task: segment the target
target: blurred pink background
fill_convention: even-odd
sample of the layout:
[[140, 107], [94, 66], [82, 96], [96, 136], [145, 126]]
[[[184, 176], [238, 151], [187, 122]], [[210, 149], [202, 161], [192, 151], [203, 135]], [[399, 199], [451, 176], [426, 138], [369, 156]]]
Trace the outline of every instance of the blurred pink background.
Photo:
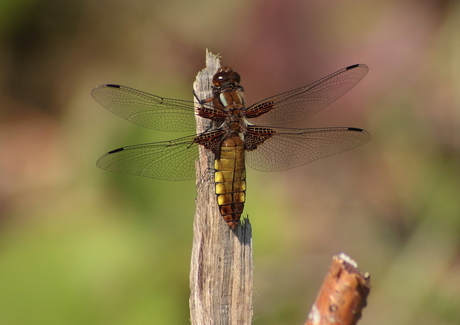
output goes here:
[[253, 226], [255, 277], [254, 324], [303, 324], [333, 255], [344, 251], [358, 262], [362, 271], [370, 271], [372, 289], [360, 324], [460, 324], [460, 283], [460, 3], [452, 1], [287, 1], [109, 1], [4, 0], [0, 7], [0, 291], [0, 324], [188, 324], [188, 278], [195, 194], [193, 182], [167, 182], [105, 172], [96, 168], [95, 160], [105, 152], [126, 145], [174, 139], [182, 134], [158, 132], [140, 128], [108, 112], [90, 97], [91, 88], [104, 83], [117, 83], [165, 97], [193, 100], [192, 84], [198, 71], [204, 68], [205, 50], [222, 54], [221, 64], [231, 66], [241, 74], [248, 104], [278, 93], [305, 85], [351, 64], [364, 63], [371, 67], [368, 75], [347, 94], [320, 113], [295, 125], [299, 127], [345, 126], [365, 128], [373, 137], [366, 146], [286, 172], [264, 173], [249, 170], [246, 208]]

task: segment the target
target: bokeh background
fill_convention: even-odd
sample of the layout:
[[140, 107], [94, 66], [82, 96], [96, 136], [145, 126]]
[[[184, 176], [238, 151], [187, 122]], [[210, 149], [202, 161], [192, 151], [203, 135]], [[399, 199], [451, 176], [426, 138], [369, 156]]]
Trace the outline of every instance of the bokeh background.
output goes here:
[[91, 88], [104, 83], [118, 83], [165, 97], [193, 100], [191, 87], [197, 72], [204, 67], [205, 49], [222, 55], [222, 64], [234, 67], [241, 75], [249, 104], [267, 96], [308, 84], [350, 64], [365, 63], [371, 68], [368, 76], [346, 95], [316, 116], [295, 125], [304, 127], [345, 126], [366, 128], [372, 135], [371, 142], [354, 150], [285, 172], [267, 173], [248, 171], [248, 200], [245, 210], [253, 224], [255, 279], [255, 324], [303, 324], [333, 255], [344, 251], [359, 262], [361, 270], [370, 272], [373, 287], [360, 324], [460, 324], [460, 2], [447, 0], [327, 1], [261, 0], [250, 1], [46, 0], [1, 0], [0, 11], [0, 324], [189, 324], [188, 281], [195, 193], [194, 182], [167, 182], [109, 173], [95, 168], [95, 160], [105, 152], [126, 145], [173, 139], [183, 134], [156, 132], [138, 127], [108, 112], [90, 97]]

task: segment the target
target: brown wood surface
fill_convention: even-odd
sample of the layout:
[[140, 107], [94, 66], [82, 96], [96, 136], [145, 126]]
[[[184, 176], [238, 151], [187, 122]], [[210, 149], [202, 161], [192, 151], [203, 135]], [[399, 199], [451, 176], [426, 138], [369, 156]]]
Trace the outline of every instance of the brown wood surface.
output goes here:
[[[232, 231], [222, 217], [217, 204], [213, 176], [214, 160], [209, 151], [200, 148], [200, 159], [197, 163], [197, 189], [196, 210], [193, 228], [193, 243], [191, 263], [190, 282], [191, 291], [190, 300], [191, 324], [196, 325], [218, 324], [222, 325], [231, 324], [243, 325], [251, 324], [253, 312], [252, 307], [253, 277], [252, 250], [252, 235], [251, 224], [247, 218]], [[206, 59], [206, 68], [200, 72], [194, 85], [194, 90], [200, 100], [211, 97], [211, 83], [212, 77], [220, 66], [219, 57], [207, 52]], [[204, 132], [210, 121], [197, 117], [197, 133]]]
[[361, 316], [362, 310], [366, 305], [366, 299], [370, 289], [370, 277], [368, 273], [363, 274], [359, 273], [356, 262], [344, 254], [334, 256], [328, 273], [319, 292], [316, 300], [309, 314], [306, 325], [352, 325], [357, 323]]

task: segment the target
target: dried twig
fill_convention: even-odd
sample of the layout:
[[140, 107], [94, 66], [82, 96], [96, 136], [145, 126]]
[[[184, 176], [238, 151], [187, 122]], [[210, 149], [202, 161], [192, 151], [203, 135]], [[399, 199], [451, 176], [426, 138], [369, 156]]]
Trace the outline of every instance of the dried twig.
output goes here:
[[363, 274], [359, 273], [356, 262], [344, 254], [338, 256], [334, 256], [331, 266], [327, 275], [319, 292], [316, 300], [309, 314], [306, 325], [329, 325], [333, 324], [342, 325], [355, 325], [360, 318], [362, 310], [366, 305], [366, 299], [370, 289], [370, 277], [368, 273]]

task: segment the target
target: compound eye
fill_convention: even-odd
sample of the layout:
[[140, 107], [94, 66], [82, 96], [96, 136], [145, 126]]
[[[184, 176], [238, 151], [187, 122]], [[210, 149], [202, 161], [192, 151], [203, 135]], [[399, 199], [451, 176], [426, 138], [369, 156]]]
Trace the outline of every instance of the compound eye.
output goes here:
[[228, 74], [224, 72], [218, 72], [220, 73], [216, 73], [213, 78], [213, 84], [218, 87], [222, 85], [222, 83], [228, 80]]
[[239, 74], [236, 72], [232, 71], [229, 75], [229, 77], [228, 78], [232, 80], [237, 84], [239, 84], [241, 79]]

